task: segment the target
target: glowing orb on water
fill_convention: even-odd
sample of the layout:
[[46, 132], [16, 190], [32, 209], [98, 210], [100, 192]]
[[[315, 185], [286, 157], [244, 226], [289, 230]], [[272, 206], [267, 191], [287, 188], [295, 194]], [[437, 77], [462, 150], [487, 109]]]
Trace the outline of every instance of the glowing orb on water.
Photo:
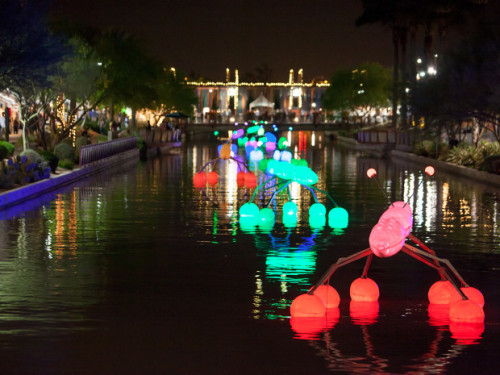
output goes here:
[[328, 222], [330, 227], [333, 228], [340, 229], [347, 228], [348, 224], [349, 218], [348, 212], [343, 208], [339, 207], [334, 207], [328, 214]]
[[455, 291], [453, 286], [450, 281], [446, 280], [439, 280], [432, 285], [429, 289], [428, 293], [428, 297], [430, 304], [449, 304], [451, 294]]
[[350, 303], [349, 311], [353, 323], [357, 325], [368, 325], [376, 323], [378, 318], [379, 310], [379, 305], [378, 301], [367, 302], [363, 301], [358, 301], [352, 300]]
[[471, 300], [460, 300], [450, 304], [449, 317], [450, 315], [450, 321], [456, 322], [469, 323], [479, 323], [483, 322], [485, 317], [483, 309], [475, 302]]
[[273, 210], [271, 208], [265, 207], [260, 210], [258, 214], [258, 219], [259, 225], [270, 226], [274, 225], [275, 221], [275, 214]]
[[323, 217], [324, 218], [326, 214], [326, 209], [324, 205], [320, 203], [315, 203], [309, 207], [309, 214], [310, 218], [321, 217]]
[[379, 295], [379, 290], [378, 286], [374, 280], [367, 278], [356, 278], [352, 283], [350, 287], [350, 296], [353, 301], [367, 302], [371, 302], [378, 301]]
[[207, 180], [208, 184], [213, 185], [217, 184], [218, 180], [218, 176], [217, 172], [213, 171], [212, 171], [207, 174]]
[[[461, 287], [460, 290], [465, 294], [467, 298], [477, 303], [481, 308], [483, 307], [485, 302], [483, 294], [477, 289], [472, 287]], [[462, 296], [453, 287], [453, 290], [450, 295], [450, 301], [449, 299], [450, 304], [457, 301], [462, 299]]]
[[334, 308], [338, 308], [340, 301], [340, 297], [336, 289], [329, 285], [321, 285], [312, 293], [320, 298], [321, 298], [327, 309]]
[[290, 312], [292, 317], [321, 317], [325, 316], [327, 310], [325, 305], [319, 296], [307, 294], [302, 294], [295, 298], [290, 307]]
[[245, 217], [256, 218], [257, 220], [259, 213], [259, 208], [256, 204], [251, 202], [246, 203], [240, 207], [239, 213], [240, 217]]

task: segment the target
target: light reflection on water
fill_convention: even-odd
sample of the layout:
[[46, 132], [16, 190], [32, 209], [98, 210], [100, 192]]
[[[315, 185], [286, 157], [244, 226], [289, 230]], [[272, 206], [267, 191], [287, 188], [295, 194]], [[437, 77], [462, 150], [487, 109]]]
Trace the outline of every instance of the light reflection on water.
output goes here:
[[[282, 225], [279, 212], [285, 199], [279, 196], [274, 205], [278, 221], [272, 229], [239, 227], [237, 209], [253, 195], [253, 189], [238, 188], [235, 179], [236, 163], [218, 161], [219, 185], [200, 190], [192, 188], [192, 175], [216, 156], [216, 142], [187, 146], [180, 155], [161, 157], [110, 175], [96, 177], [52, 195], [38, 204], [25, 205], [26, 209], [5, 211], [0, 222], [0, 318], [0, 344], [8, 350], [2, 355], [3, 367], [30, 371], [11, 354], [30, 344], [29, 360], [52, 373], [66, 373], [78, 363], [82, 373], [96, 373], [102, 364], [124, 374], [145, 367], [153, 372], [194, 373], [261, 373], [265, 356], [267, 373], [305, 373], [302, 363], [308, 363], [308, 373], [337, 372], [366, 373], [440, 373], [455, 368], [453, 363], [474, 363], [478, 354], [469, 348], [479, 347], [482, 353], [495, 352], [499, 318], [498, 263], [500, 248], [498, 191], [458, 181], [442, 173], [424, 181], [422, 169], [399, 161], [389, 162], [340, 148], [321, 134], [291, 132], [290, 136], [296, 155], [307, 159], [320, 178], [317, 185], [350, 213], [350, 227], [338, 232], [328, 227], [310, 228], [306, 212], [313, 200], [309, 191], [295, 184], [291, 193], [300, 210], [297, 225], [288, 229]], [[387, 201], [375, 183], [364, 176], [369, 166], [378, 169], [378, 179], [390, 200], [408, 200], [414, 211], [414, 234], [445, 258], [449, 258], [468, 282], [482, 290], [486, 297], [486, 327], [462, 334], [446, 320], [446, 313], [428, 307], [426, 296], [429, 285], [438, 279], [435, 271], [403, 255], [374, 262], [369, 274], [380, 285], [381, 301], [375, 306], [353, 306], [349, 300], [348, 284], [362, 272], [362, 262], [344, 267], [331, 282], [341, 295], [341, 307], [328, 317], [327, 330], [299, 327], [289, 317], [289, 304], [298, 295], [305, 292], [333, 262], [367, 247], [369, 232], [387, 206]], [[53, 343], [74, 346], [74, 354], [68, 356], [60, 349], [43, 359], [41, 348]], [[221, 353], [237, 352], [246, 365], [244, 370]], [[114, 351], [105, 359], [99, 353], [121, 345], [135, 349]], [[270, 199], [269, 191], [255, 197], [261, 207]], [[491, 354], [482, 359], [493, 369], [496, 359]], [[167, 363], [157, 359], [174, 352]], [[327, 199], [319, 193], [318, 198], [330, 208]], [[205, 358], [200, 362], [185, 360], [192, 357]], [[283, 356], [275, 353], [278, 346], [281, 352], [294, 354]], [[35, 344], [27, 337], [38, 336]], [[89, 359], [99, 356], [100, 364]]]

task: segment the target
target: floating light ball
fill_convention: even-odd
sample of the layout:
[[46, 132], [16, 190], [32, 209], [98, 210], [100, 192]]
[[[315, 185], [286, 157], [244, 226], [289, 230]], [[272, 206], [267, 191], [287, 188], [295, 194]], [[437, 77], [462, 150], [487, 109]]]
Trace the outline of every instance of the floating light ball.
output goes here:
[[367, 176], [370, 178], [374, 177], [377, 173], [375, 169], [373, 168], [371, 168], [367, 170]]
[[255, 125], [253, 126], [252, 126], [248, 128], [247, 129], [247, 134], [255, 134], [259, 131], [260, 127], [260, 126]]
[[378, 318], [379, 310], [379, 303], [376, 301], [369, 302], [352, 300], [350, 303], [350, 315], [353, 323], [357, 325], [368, 325], [376, 323]]
[[276, 149], [276, 142], [272, 142], [268, 141], [265, 147], [266, 153], [270, 153], [275, 151]]
[[258, 162], [258, 166], [259, 170], [263, 171], [264, 172], [267, 168], [267, 164], [268, 166], [269, 159], [263, 159]]
[[246, 186], [250, 188], [256, 187], [257, 183], [257, 179], [255, 174], [253, 172], [249, 172], [245, 174], [245, 186]]
[[205, 186], [207, 181], [206, 173], [203, 170], [202, 172], [196, 173], [193, 177], [193, 185], [197, 188], [199, 188]]
[[320, 298], [321, 298], [327, 309], [336, 308], [339, 306], [340, 301], [340, 297], [338, 293], [335, 288], [330, 285], [321, 285], [312, 293]]
[[240, 229], [243, 231], [256, 233], [256, 227], [258, 223], [257, 217], [246, 217], [240, 216], [239, 221]]
[[250, 152], [250, 160], [253, 162], [257, 162], [261, 161], [264, 157], [263, 152], [260, 150], [254, 150]]
[[212, 171], [207, 174], [207, 180], [208, 184], [213, 185], [217, 184], [218, 180], [218, 176], [217, 172], [213, 171]]
[[424, 172], [430, 176], [433, 176], [435, 172], [435, 169], [431, 166], [427, 166], [424, 171], [426, 171]]
[[295, 298], [290, 307], [290, 312], [292, 317], [324, 317], [326, 313], [326, 307], [322, 300], [318, 296], [307, 294], [302, 294]]
[[352, 283], [350, 287], [350, 296], [353, 301], [367, 302], [371, 302], [378, 301], [379, 295], [379, 290], [378, 286], [375, 281], [369, 278], [356, 278]]
[[288, 143], [287, 138], [283, 137], [281, 137], [280, 139], [279, 137], [278, 144], [278, 148], [281, 150], [288, 146]]
[[275, 214], [273, 210], [271, 208], [265, 207], [260, 210], [258, 214], [258, 221], [259, 225], [269, 226], [273, 226], [275, 222]]
[[244, 217], [242, 218], [248, 217], [257, 219], [259, 214], [259, 208], [256, 204], [251, 202], [247, 202], [240, 207], [239, 213], [240, 217]]
[[456, 322], [469, 323], [479, 323], [483, 322], [485, 317], [483, 309], [475, 302], [471, 300], [460, 300], [450, 304], [450, 308], [449, 313], [450, 321]]
[[296, 218], [298, 209], [297, 205], [292, 201], [286, 201], [282, 208], [283, 215], [283, 219], [293, 217], [291, 218]]
[[449, 304], [451, 294], [454, 292], [458, 294], [453, 286], [450, 281], [446, 280], [439, 280], [432, 285], [429, 289], [428, 293], [428, 297], [430, 304]]
[[231, 156], [232, 148], [231, 149], [231, 144], [227, 143], [224, 144], [219, 146], [218, 151], [219, 149], [219, 157], [224, 160], [228, 160]]
[[281, 153], [281, 159], [279, 160], [287, 162], [291, 162], [292, 158], [293, 157], [291, 152], [286, 150]]
[[318, 217], [322, 217], [324, 218], [326, 214], [326, 209], [324, 205], [320, 203], [315, 203], [309, 207], [309, 217], [312, 218]]
[[329, 211], [328, 216], [328, 221], [329, 225], [331, 228], [340, 229], [347, 228], [348, 224], [349, 217], [348, 213], [344, 208], [340, 207], [336, 207]]
[[[484, 297], [482, 293], [477, 289], [472, 287], [461, 287], [460, 290], [465, 294], [468, 299], [473, 301], [477, 303], [481, 308], [484, 306]], [[449, 304], [450, 302], [450, 304], [463, 299], [459, 292], [453, 288], [453, 290], [450, 294]]]
[[266, 139], [267, 137], [268, 142], [276, 143], [277, 139], [275, 135], [273, 133], [267, 132], [265, 134]]
[[242, 187], [245, 183], [245, 172], [241, 171], [237, 173], [237, 183], [238, 187]]
[[326, 224], [326, 217], [324, 216], [310, 216], [309, 219], [309, 226], [314, 229], [318, 229], [323, 228]]
[[272, 157], [273, 157], [273, 159], [277, 161], [281, 160], [281, 151], [277, 150], [275, 150]]
[[261, 136], [265, 134], [265, 129], [261, 126], [257, 132], [257, 134]]
[[245, 133], [243, 129], [239, 129], [235, 132], [233, 132], [232, 137], [232, 139], [239, 139], [244, 136], [244, 132]]
[[214, 131], [214, 135], [217, 136], [219, 135], [219, 132], [218, 131]]

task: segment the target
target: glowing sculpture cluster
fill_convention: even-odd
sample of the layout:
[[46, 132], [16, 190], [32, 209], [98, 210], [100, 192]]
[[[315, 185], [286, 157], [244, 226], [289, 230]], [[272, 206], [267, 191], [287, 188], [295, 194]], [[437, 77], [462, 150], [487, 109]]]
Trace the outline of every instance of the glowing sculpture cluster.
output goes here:
[[[441, 279], [431, 286], [428, 293], [429, 304], [429, 312], [439, 310], [436, 306], [444, 306], [451, 331], [452, 324], [454, 332], [461, 330], [469, 332], [473, 331], [479, 334], [484, 330], [484, 298], [480, 291], [468, 285], [448, 261], [437, 257], [434, 251], [429, 248], [421, 241], [411, 234], [412, 224], [412, 212], [408, 204], [404, 202], [394, 202], [381, 216], [378, 222], [373, 228], [369, 237], [369, 248], [339, 260], [333, 264], [315, 285], [305, 294], [300, 295], [291, 303], [290, 312], [297, 325], [297, 319], [324, 319], [327, 314], [338, 315], [338, 307], [340, 300], [336, 291], [329, 283], [331, 277], [338, 268], [366, 257], [366, 264], [361, 276], [353, 281], [350, 287], [351, 307], [351, 315], [364, 309], [372, 316], [378, 313], [379, 288], [375, 281], [366, 276], [374, 255], [383, 258], [392, 256], [401, 251], [437, 270]], [[426, 167], [425, 172], [432, 177], [435, 170], [431, 167]], [[377, 174], [373, 168], [367, 171], [368, 177], [372, 178]], [[419, 248], [405, 243], [408, 238]]]

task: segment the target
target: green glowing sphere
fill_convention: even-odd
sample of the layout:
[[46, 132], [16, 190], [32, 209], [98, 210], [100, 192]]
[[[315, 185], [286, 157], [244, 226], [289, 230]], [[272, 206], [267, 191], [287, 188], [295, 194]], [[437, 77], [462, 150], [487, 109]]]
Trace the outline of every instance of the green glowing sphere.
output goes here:
[[330, 211], [328, 215], [328, 222], [330, 227], [340, 229], [347, 228], [348, 224], [349, 216], [347, 211], [343, 208], [339, 207], [336, 207], [331, 210]]
[[219, 132], [218, 131], [214, 131], [214, 135], [217, 136], [219, 135]]
[[240, 218], [253, 218], [257, 219], [257, 218], [259, 214], [259, 209], [257, 205], [251, 202], [246, 203], [240, 207], [239, 214], [240, 214]]
[[258, 133], [258, 132], [260, 128], [260, 126], [254, 125], [256, 126], [252, 126], [247, 129], [247, 134], [251, 134]]
[[281, 137], [278, 141], [278, 148], [281, 149], [285, 148], [288, 144], [288, 142], [286, 138], [285, 137]]
[[268, 166], [269, 159], [263, 159], [259, 161], [258, 166], [259, 170], [263, 171], [264, 172], [267, 168], [267, 164]]
[[326, 217], [324, 216], [310, 216], [309, 219], [309, 224], [311, 228], [320, 228], [325, 226], [326, 222]]
[[275, 215], [274, 211], [270, 208], [266, 207], [261, 209], [258, 214], [258, 221], [259, 225], [274, 225], [275, 219]]
[[309, 217], [312, 218], [322, 218], [326, 220], [326, 209], [324, 205], [320, 203], [314, 203], [309, 209]]
[[257, 217], [246, 217], [240, 216], [239, 221], [240, 229], [247, 232], [255, 232], [256, 228], [258, 222]]
[[283, 206], [282, 210], [283, 212], [283, 221], [290, 218], [290, 217], [295, 219], [296, 220], [298, 208], [296, 204], [292, 201], [287, 201]]

